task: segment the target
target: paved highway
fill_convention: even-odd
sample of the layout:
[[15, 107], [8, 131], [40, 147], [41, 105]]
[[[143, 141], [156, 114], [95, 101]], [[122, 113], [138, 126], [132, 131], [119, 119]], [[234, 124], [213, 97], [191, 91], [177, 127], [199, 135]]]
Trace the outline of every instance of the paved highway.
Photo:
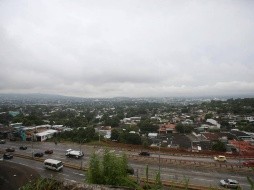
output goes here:
[[[19, 150], [20, 142], [8, 142], [0, 145], [0, 150], [3, 150], [8, 147], [15, 147], [16, 151], [15, 152], [28, 155], [32, 155], [32, 152], [36, 152], [41, 151], [43, 152], [47, 149], [53, 149], [54, 153], [51, 155], [44, 155], [44, 158], [51, 158], [58, 159], [66, 163], [74, 163], [80, 166], [87, 166], [89, 159], [90, 155], [95, 152], [101, 155], [105, 152], [103, 148], [84, 145], [80, 146], [79, 144], [73, 143], [59, 143], [56, 145], [51, 142], [27, 142], [21, 143], [29, 147], [27, 150]], [[161, 165], [161, 176], [163, 180], [173, 180], [184, 183], [188, 181], [192, 184], [198, 184], [208, 186], [218, 187], [218, 183], [220, 179], [229, 178], [235, 179], [239, 181], [244, 190], [250, 189], [250, 186], [247, 181], [246, 175], [239, 172], [234, 173], [226, 171], [219, 171], [211, 168], [202, 170], [202, 168], [197, 169], [193, 167], [184, 167], [177, 165], [173, 165], [167, 166]], [[12, 161], [26, 165], [35, 167], [40, 172], [42, 176], [47, 176], [52, 175], [57, 178], [67, 180], [80, 182], [84, 181], [85, 176], [83, 171], [71, 169], [65, 167], [63, 172], [54, 172], [44, 169], [42, 163], [32, 160], [28, 160], [15, 157]], [[135, 169], [135, 175], [141, 176], [145, 176], [146, 163], [142, 163], [131, 160], [129, 162], [131, 166]], [[77, 150], [82, 150], [86, 155], [81, 159], [66, 158], [65, 151], [70, 148]], [[155, 179], [154, 175], [158, 172], [159, 168], [158, 163], [154, 162], [155, 163], [149, 163], [149, 177]], [[181, 157], [180, 160], [193, 160], [209, 162], [214, 162], [212, 158], [204, 158], [190, 157]], [[162, 154], [161, 157], [162, 158], [180, 159], [178, 156], [174, 156]], [[124, 152], [121, 150], [109, 150], [117, 154], [121, 154]], [[124, 153], [129, 154], [138, 155], [138, 152], [131, 152], [127, 151]], [[157, 154], [152, 154], [151, 157], [159, 158]], [[232, 159], [232, 163], [239, 161]], [[254, 176], [252, 173], [251, 176], [254, 180]]]
[[42, 177], [47, 177], [45, 178], [52, 177], [55, 179], [63, 180], [67, 181], [83, 183], [85, 179], [85, 172], [83, 171], [72, 169], [65, 167], [64, 168], [62, 171], [58, 172], [53, 171], [45, 169], [43, 166], [43, 163], [38, 161], [20, 158], [18, 157], [13, 158], [15, 159], [9, 160], [4, 160], [4, 162], [9, 163], [7, 162], [12, 162], [31, 167], [39, 172]]

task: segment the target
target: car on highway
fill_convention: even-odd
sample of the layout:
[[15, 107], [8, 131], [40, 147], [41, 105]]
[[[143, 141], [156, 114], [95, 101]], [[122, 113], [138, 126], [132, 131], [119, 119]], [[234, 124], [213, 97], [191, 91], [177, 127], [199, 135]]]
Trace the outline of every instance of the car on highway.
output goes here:
[[50, 149], [44, 151], [46, 152], [43, 153], [48, 154], [53, 154], [53, 150], [48, 150]]
[[4, 153], [3, 158], [4, 159], [12, 159], [13, 157], [13, 155], [11, 153], [7, 152], [8, 153]]
[[7, 142], [4, 140], [0, 140], [0, 144], [5, 144]]
[[132, 166], [128, 165], [127, 168], [127, 174], [132, 175], [134, 175], [134, 168]]
[[48, 169], [56, 171], [59, 171], [63, 169], [63, 163], [61, 161], [52, 159], [46, 159], [44, 162], [44, 166], [47, 170]]
[[139, 155], [142, 156], [150, 156], [150, 153], [148, 152], [140, 152]]
[[219, 156], [215, 156], [214, 159], [215, 161], [222, 162], [226, 162], [227, 161], [226, 156], [220, 155]]
[[43, 152], [36, 152], [35, 154], [34, 152], [34, 157], [43, 157], [44, 153], [43, 155]]
[[26, 150], [27, 148], [28, 147], [23, 145], [18, 148], [21, 150]]
[[74, 150], [70, 149], [68, 149], [67, 151], [66, 149], [66, 154], [64, 154], [68, 157], [71, 157], [79, 159], [80, 158], [84, 156], [84, 153], [81, 151]]
[[250, 161], [246, 161], [242, 163], [244, 165], [242, 166], [249, 167], [254, 167], [254, 160], [248, 160]]
[[16, 141], [16, 138], [15, 137], [11, 137], [10, 140], [11, 141]]
[[5, 149], [7, 153], [8, 152], [14, 152], [15, 150], [15, 148], [11, 147], [9, 147]]
[[236, 188], [234, 189], [240, 188], [240, 185], [238, 181], [237, 180], [229, 179], [222, 179], [221, 181], [220, 179], [220, 184], [222, 187], [229, 188]]

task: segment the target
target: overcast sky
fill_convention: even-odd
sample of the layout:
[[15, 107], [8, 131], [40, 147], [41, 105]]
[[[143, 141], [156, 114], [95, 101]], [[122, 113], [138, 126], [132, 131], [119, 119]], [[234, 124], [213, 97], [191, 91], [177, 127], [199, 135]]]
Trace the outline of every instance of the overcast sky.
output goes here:
[[0, 0], [0, 93], [43, 93], [67, 95], [85, 97], [110, 97], [125, 96], [129, 97], [194, 96], [215, 95], [254, 94], [254, 0], [248, 0], [125, 0], [58, 0], [33, 0], [29, 1], [17, 0]]

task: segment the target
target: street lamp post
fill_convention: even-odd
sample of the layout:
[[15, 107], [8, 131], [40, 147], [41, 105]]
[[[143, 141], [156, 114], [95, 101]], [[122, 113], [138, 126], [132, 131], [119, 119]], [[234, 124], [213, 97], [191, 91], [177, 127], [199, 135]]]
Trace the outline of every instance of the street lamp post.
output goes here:
[[240, 158], [241, 154], [241, 152], [240, 148], [241, 150], [240, 144], [240, 140], [238, 138], [238, 145], [239, 159], [239, 165], [241, 162], [241, 156]]
[[161, 169], [161, 168], [160, 164], [161, 166], [160, 161], [160, 151], [161, 145], [160, 132], [160, 128], [159, 131], [159, 174]]
[[100, 143], [100, 131], [101, 127], [100, 126], [98, 130], [99, 136], [99, 145]]
[[161, 170], [160, 155], [161, 142], [159, 144], [159, 174]]
[[[80, 140], [80, 153], [84, 153], [82, 151], [82, 146], [81, 148], [82, 143], [86, 141], [86, 138], [82, 140]], [[81, 161], [80, 165], [81, 163], [80, 167], [82, 170], [83, 161], [83, 157], [81, 157]]]

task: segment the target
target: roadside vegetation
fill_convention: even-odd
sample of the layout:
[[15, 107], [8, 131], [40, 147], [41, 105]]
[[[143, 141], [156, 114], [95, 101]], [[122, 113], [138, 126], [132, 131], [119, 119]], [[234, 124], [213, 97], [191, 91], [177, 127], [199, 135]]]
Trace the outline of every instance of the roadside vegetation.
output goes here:
[[[125, 155], [120, 156], [110, 152], [106, 149], [102, 157], [94, 153], [90, 158], [89, 162], [88, 171], [86, 171], [86, 179], [83, 181], [88, 184], [84, 186], [73, 183], [64, 183], [63, 181], [59, 181], [53, 178], [40, 178], [36, 181], [27, 183], [26, 185], [20, 188], [20, 190], [75, 190], [98, 189], [99, 186], [93, 186], [96, 185], [101, 185], [101, 189], [117, 189], [115, 188], [126, 190], [124, 189], [133, 190], [176, 190], [183, 189], [188, 190], [190, 186], [190, 181], [188, 178], [184, 178], [182, 181], [178, 181], [170, 180], [170, 186], [163, 186], [159, 172], [156, 174], [154, 179], [149, 179], [149, 168], [147, 164], [144, 172], [145, 174], [141, 181], [141, 176], [130, 175], [129, 176], [128, 163]], [[254, 190], [254, 183], [252, 178], [247, 177], [248, 181], [251, 186], [250, 190]], [[218, 190], [221, 188], [214, 187], [210, 187], [209, 190]], [[241, 190], [241, 188], [237, 188], [237, 190]]]

